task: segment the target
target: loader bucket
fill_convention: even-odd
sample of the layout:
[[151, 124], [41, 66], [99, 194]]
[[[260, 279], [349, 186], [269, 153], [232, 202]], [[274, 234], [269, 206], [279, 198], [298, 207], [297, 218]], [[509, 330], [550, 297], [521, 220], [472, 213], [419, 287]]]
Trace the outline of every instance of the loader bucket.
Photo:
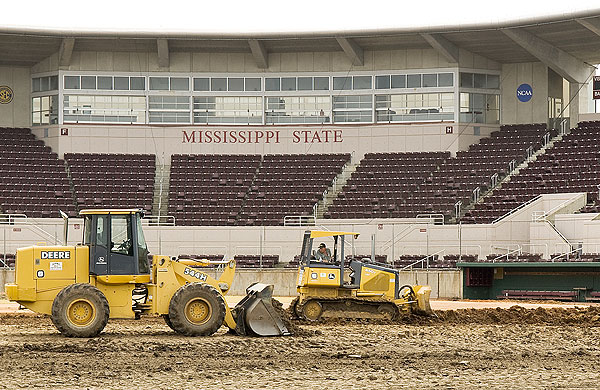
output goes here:
[[236, 333], [240, 335], [261, 336], [286, 336], [291, 334], [272, 305], [272, 299], [273, 285], [269, 285], [261, 283], [254, 283], [246, 289], [247, 295], [236, 306], [233, 310], [233, 314], [236, 322]]

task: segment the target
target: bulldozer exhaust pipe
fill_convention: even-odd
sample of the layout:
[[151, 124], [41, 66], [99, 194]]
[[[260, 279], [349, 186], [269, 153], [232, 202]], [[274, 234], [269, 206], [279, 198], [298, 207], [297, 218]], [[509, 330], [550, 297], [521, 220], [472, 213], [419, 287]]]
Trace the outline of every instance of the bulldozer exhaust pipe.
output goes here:
[[269, 285], [261, 283], [254, 283], [246, 289], [246, 296], [236, 306], [233, 310], [233, 314], [236, 324], [236, 333], [240, 335], [261, 336], [286, 336], [291, 334], [272, 305], [272, 301], [273, 285]]

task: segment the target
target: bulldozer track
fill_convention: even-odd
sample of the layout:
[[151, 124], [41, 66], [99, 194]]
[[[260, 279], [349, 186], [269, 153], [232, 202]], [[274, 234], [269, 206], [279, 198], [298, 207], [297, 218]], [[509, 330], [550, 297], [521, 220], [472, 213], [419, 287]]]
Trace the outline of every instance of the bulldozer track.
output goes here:
[[343, 298], [321, 297], [310, 297], [301, 301], [298, 296], [290, 303], [290, 310], [292, 318], [302, 320], [310, 320], [303, 314], [303, 310], [307, 303], [312, 302], [319, 302], [322, 308], [322, 312], [317, 320], [334, 317], [336, 318], [359, 319], [377, 319], [392, 320], [401, 315], [402, 309], [388, 300], [377, 298]]

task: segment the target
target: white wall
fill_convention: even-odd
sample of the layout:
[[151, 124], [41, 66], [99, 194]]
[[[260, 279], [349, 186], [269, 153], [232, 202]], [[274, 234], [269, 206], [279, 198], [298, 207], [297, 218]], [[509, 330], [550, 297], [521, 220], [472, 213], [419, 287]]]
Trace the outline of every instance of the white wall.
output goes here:
[[7, 104], [0, 104], [0, 127], [29, 127], [31, 124], [31, 98], [30, 100], [31, 86], [30, 73], [29, 68], [23, 67], [0, 66], [0, 86], [7, 86], [13, 90], [13, 100]]
[[[502, 98], [501, 116], [503, 124], [524, 123], [546, 123], [548, 119], [548, 68], [543, 64], [539, 62], [532, 63], [502, 64], [501, 80]], [[524, 83], [529, 84], [533, 90], [533, 97], [527, 102], [522, 102], [517, 99], [516, 92], [518, 86]]]
[[[281, 153], [354, 153], [357, 159], [368, 152], [441, 151], [449, 151], [454, 154], [498, 129], [499, 125], [480, 125], [480, 135], [476, 136], [472, 125], [448, 123], [433, 123], [431, 124], [387, 125], [350, 125], [302, 126], [172, 126], [165, 127], [149, 126], [97, 125], [69, 125], [33, 128], [33, 133], [61, 156], [69, 152], [100, 153], [150, 153], [162, 157], [163, 152], [168, 165], [172, 154], [182, 153], [203, 154], [258, 154]], [[224, 131], [248, 134], [252, 131], [252, 143], [213, 142], [206, 144], [204, 134], [203, 143], [199, 142], [199, 131], [206, 132]], [[446, 126], [453, 126], [453, 134], [446, 134]], [[60, 128], [68, 128], [68, 135], [61, 135]], [[316, 131], [319, 135], [320, 142], [312, 138]], [[263, 133], [256, 143], [257, 132]], [[48, 137], [44, 137], [44, 129], [48, 129]]]
[[[168, 68], [158, 66], [157, 52], [109, 52], [73, 51], [70, 66], [61, 68], [65, 70], [88, 71], [150, 72], [155, 71], [186, 72], [215, 72], [232, 73], [241, 72], [252, 73], [273, 72], [319, 72], [393, 70], [457, 67], [457, 63], [451, 63], [434, 49], [419, 49], [364, 51], [364, 66], [354, 66], [347, 56], [341, 51], [329, 52], [268, 53], [268, 70], [258, 68], [251, 53], [199, 53], [171, 52], [169, 56], [170, 63]], [[462, 49], [460, 49], [459, 62], [460, 67], [500, 70], [500, 64]], [[32, 74], [59, 70], [57, 53], [36, 64], [32, 69]]]
[[[557, 233], [549, 234], [543, 224], [533, 221], [532, 214], [554, 209], [566, 201], [581, 202], [586, 194], [548, 194], [497, 223], [477, 225], [434, 225], [426, 220], [408, 219], [351, 220], [320, 220], [318, 225], [308, 229], [357, 232], [362, 235], [356, 240], [349, 240], [346, 249], [347, 254], [367, 255], [371, 253], [371, 240], [374, 235], [377, 254], [385, 254], [389, 259], [398, 257], [402, 254], [461, 254], [476, 254], [484, 257], [491, 253], [506, 253], [506, 248], [516, 249], [519, 244], [524, 252], [550, 254], [559, 249], [564, 242]], [[231, 257], [237, 254], [265, 254], [278, 254], [281, 262], [287, 262], [300, 252], [303, 233], [308, 227], [270, 226], [266, 227], [190, 226], [160, 227], [144, 225], [144, 231], [151, 253], [168, 255], [191, 254], [219, 254]], [[580, 217], [576, 214], [556, 215], [556, 227], [570, 239], [592, 244], [600, 243], [600, 220]], [[0, 225], [0, 252], [13, 253], [18, 248], [38, 242], [53, 243], [50, 239], [26, 224]], [[56, 237], [60, 242], [62, 235], [62, 219], [40, 219], [32, 221], [42, 224], [42, 228], [50, 233], [50, 238]], [[69, 243], [74, 244], [82, 240], [81, 220], [74, 219], [70, 221]]]

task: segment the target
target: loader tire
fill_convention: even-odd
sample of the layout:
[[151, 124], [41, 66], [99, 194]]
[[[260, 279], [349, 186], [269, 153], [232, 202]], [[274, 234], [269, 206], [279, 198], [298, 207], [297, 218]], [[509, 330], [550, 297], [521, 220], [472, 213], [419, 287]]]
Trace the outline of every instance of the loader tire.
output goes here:
[[68, 286], [61, 290], [54, 300], [52, 305], [51, 316], [52, 321], [58, 330], [64, 335], [68, 337], [76, 337], [85, 338], [94, 337], [101, 333], [108, 321], [110, 311], [108, 301], [102, 292], [91, 284], [80, 283]]
[[168, 314], [164, 314], [166, 315], [162, 315], [163, 318], [167, 326], [171, 329], [175, 331], [175, 330]]
[[169, 318], [174, 330], [186, 336], [209, 336], [215, 333], [222, 325], [226, 314], [226, 304], [222, 295], [216, 288], [204, 283], [192, 283], [183, 286], [176, 291], [171, 300], [169, 307]]

